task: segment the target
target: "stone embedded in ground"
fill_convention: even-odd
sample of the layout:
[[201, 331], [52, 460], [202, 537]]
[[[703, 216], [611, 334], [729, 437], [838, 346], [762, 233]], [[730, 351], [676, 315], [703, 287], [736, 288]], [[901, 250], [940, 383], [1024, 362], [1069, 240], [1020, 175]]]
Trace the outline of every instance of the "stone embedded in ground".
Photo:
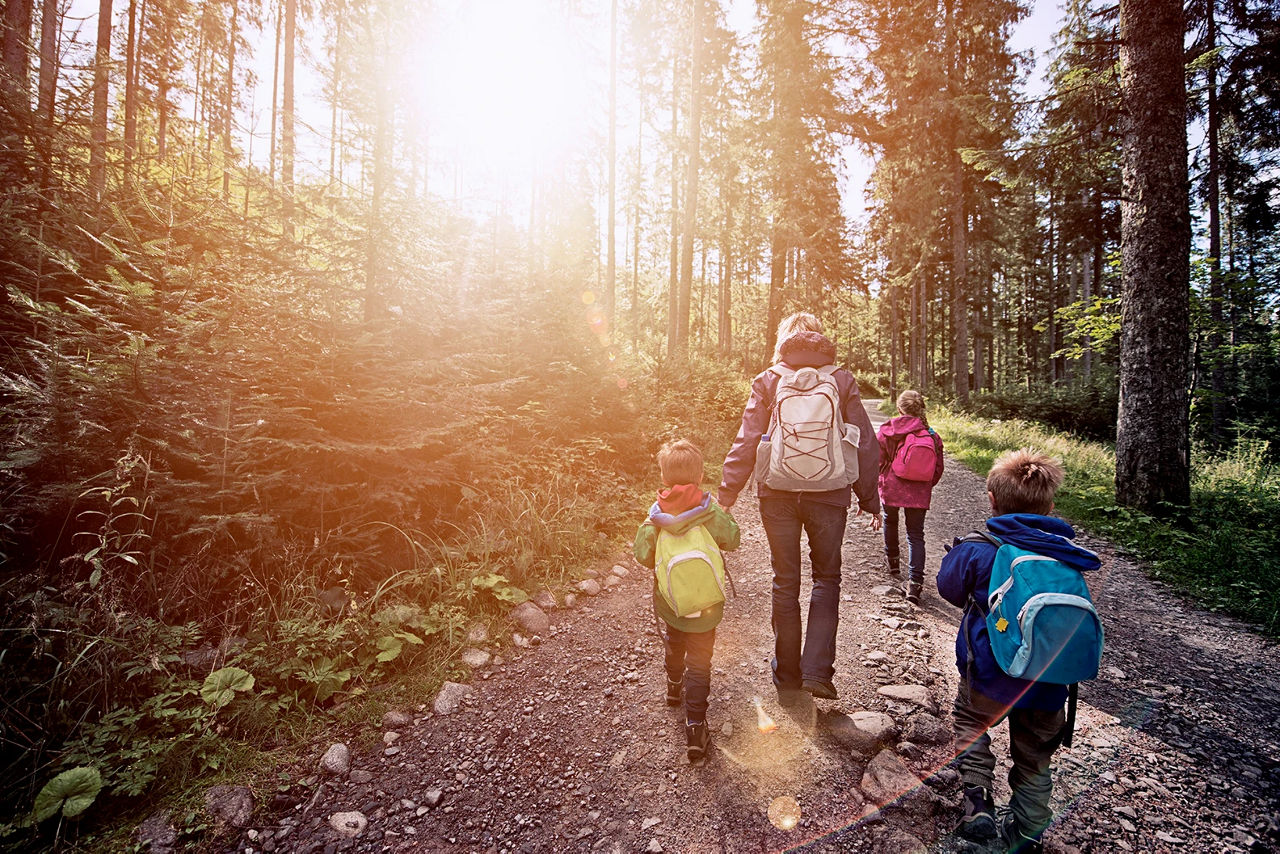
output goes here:
[[886, 685], [879, 688], [876, 693], [889, 698], [914, 704], [923, 708], [932, 714], [936, 714], [937, 708], [925, 685]]
[[651, 828], [661, 823], [661, 819], [654, 817], [650, 817], [643, 820], [641, 824], [641, 832], [647, 831]]
[[360, 785], [366, 784], [372, 781], [374, 777], [373, 773], [366, 770], [361, 770], [357, 769], [350, 772], [349, 779], [352, 783]]
[[872, 755], [897, 734], [897, 725], [891, 717], [880, 712], [861, 711], [848, 715], [838, 714], [829, 716], [827, 725], [832, 734], [842, 745], [863, 755]]
[[472, 669], [478, 669], [487, 666], [491, 660], [491, 655], [487, 651], [476, 648], [468, 648], [461, 653], [460, 657], [462, 662]]
[[888, 595], [894, 588], [890, 585], [878, 585], [873, 587], [869, 591], [871, 595], [883, 597]]
[[439, 805], [443, 796], [443, 791], [439, 788], [434, 788], [427, 791], [423, 798], [423, 804], [428, 807], [433, 808]]
[[537, 593], [532, 597], [531, 601], [540, 608], [545, 611], [554, 610], [558, 605], [555, 595], [549, 591], [543, 590]]
[[392, 745], [401, 738], [400, 734], [395, 731], [385, 731], [382, 736], [382, 740], [385, 745]]
[[320, 760], [320, 767], [325, 771], [331, 774], [340, 776], [345, 774], [349, 771], [351, 757], [349, 748], [343, 743], [335, 743], [328, 748]]
[[518, 624], [527, 632], [531, 634], [546, 634], [552, 624], [546, 613], [531, 601], [526, 601], [513, 608], [509, 615], [510, 619]]
[[949, 742], [952, 738], [952, 731], [946, 724], [933, 715], [926, 712], [921, 712], [909, 718], [903, 735], [909, 741], [922, 744], [940, 744]]
[[413, 717], [410, 713], [400, 710], [389, 710], [383, 715], [382, 722], [383, 729], [397, 729], [406, 727], [411, 725], [413, 721]]
[[611, 574], [620, 578], [625, 578], [629, 576], [629, 570], [620, 565], [615, 565], [610, 570]]
[[210, 788], [205, 794], [206, 810], [213, 818], [215, 823], [238, 828], [242, 828], [248, 825], [252, 816], [254, 801], [251, 791], [245, 786], [218, 785]]
[[330, 815], [328, 821], [330, 826], [341, 835], [348, 838], [352, 838], [361, 834], [367, 826], [368, 821], [363, 813], [356, 811], [340, 812]]
[[517, 632], [512, 634], [512, 643], [519, 648], [529, 648], [531, 644], [528, 639], [521, 634]]
[[178, 840], [178, 834], [176, 828], [172, 825], [168, 811], [162, 810], [151, 815], [138, 826], [135, 831], [135, 837], [144, 850], [156, 854], [170, 854], [175, 851]]
[[585, 576], [590, 579], [595, 579], [600, 577], [599, 571], [592, 569], [587, 569], [584, 573]]
[[599, 583], [592, 579], [588, 578], [578, 583], [577, 588], [583, 593], [590, 596], [598, 595], [601, 591], [601, 587]]
[[887, 653], [878, 650], [867, 653], [866, 660], [877, 663], [887, 661], [890, 657]]
[[572, 593], [567, 593], [564, 598], [564, 606], [568, 609], [572, 609], [576, 607], [578, 602], [577, 596]]
[[659, 841], [656, 838], [651, 840], [646, 850], [647, 854], [661, 854], [664, 850]]
[[482, 623], [477, 623], [472, 625], [468, 632], [467, 638], [467, 642], [473, 645], [480, 645], [488, 642], [490, 638], [488, 627]]
[[603, 582], [603, 587], [606, 589], [612, 589], [620, 585], [622, 582], [620, 578], [611, 574], [605, 578]]
[[878, 753], [867, 765], [859, 786], [863, 794], [870, 800], [882, 806], [895, 802], [914, 815], [922, 816], [931, 814], [938, 800], [937, 795], [925, 786], [902, 762], [891, 750], [885, 749]]
[[464, 697], [470, 693], [470, 686], [447, 681], [442, 686], [433, 703], [433, 711], [440, 715], [448, 715], [457, 711]]

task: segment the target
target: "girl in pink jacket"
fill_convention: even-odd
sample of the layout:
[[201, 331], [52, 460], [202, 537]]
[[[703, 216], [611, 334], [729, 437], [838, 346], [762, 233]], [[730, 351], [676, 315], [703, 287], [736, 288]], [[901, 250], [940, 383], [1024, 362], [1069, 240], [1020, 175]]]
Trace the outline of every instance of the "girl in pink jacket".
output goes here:
[[924, 523], [933, 488], [943, 475], [943, 444], [940, 437], [926, 422], [924, 398], [918, 391], [906, 390], [897, 399], [897, 415], [879, 428], [880, 462], [878, 483], [883, 515], [883, 532], [885, 553], [890, 574], [899, 574], [899, 543], [898, 522], [899, 508], [903, 509], [908, 545], [909, 572], [905, 598], [914, 605], [918, 605], [923, 583], [925, 558]]

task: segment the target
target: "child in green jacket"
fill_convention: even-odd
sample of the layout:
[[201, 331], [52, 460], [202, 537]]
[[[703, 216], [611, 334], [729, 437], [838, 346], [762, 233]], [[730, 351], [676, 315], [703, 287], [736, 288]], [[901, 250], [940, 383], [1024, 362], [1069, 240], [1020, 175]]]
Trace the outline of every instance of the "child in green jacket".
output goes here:
[[[738, 524], [701, 487], [704, 466], [702, 452], [688, 440], [678, 440], [664, 445], [657, 457], [664, 486], [636, 534], [634, 553], [639, 564], [652, 569], [655, 563], [659, 530], [666, 530], [678, 536], [699, 525], [705, 526], [707, 532], [721, 550], [735, 550], [741, 541]], [[685, 705], [687, 754], [690, 763], [699, 764], [705, 760], [710, 741], [706, 720], [715, 629], [723, 617], [723, 601], [685, 617], [678, 616], [658, 592], [655, 574], [654, 607], [662, 622], [667, 680], [666, 701], [671, 706]]]

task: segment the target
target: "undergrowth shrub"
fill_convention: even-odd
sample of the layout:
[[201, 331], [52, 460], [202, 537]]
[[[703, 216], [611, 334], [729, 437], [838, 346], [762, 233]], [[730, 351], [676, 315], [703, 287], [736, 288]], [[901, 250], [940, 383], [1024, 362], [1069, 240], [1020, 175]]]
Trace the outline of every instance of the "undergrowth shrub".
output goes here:
[[978, 418], [1017, 419], [1042, 423], [1057, 430], [1099, 441], [1114, 441], [1117, 420], [1118, 388], [1114, 380], [1101, 377], [1088, 384], [1059, 386], [1037, 386], [1030, 389], [1014, 386], [973, 393], [965, 411]]

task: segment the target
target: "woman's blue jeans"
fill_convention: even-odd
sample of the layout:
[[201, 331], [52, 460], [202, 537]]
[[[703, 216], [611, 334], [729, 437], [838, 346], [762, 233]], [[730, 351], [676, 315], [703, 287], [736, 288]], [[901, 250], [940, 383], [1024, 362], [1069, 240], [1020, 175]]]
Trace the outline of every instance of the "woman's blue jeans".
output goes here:
[[[925, 559], [924, 524], [927, 510], [922, 508], [901, 508], [905, 519], [909, 566], [908, 582], [923, 584]], [[899, 561], [899, 540], [898, 507], [885, 505], [883, 509], [883, 534], [885, 546], [885, 553], [891, 565], [897, 566]]]
[[[780, 689], [799, 689], [804, 678], [830, 684], [834, 673], [841, 576], [841, 553], [848, 508], [807, 499], [798, 493], [784, 493], [760, 497], [760, 508], [763, 525], [769, 542], [773, 574], [772, 597], [772, 625], [775, 636], [775, 654], [773, 662], [773, 682]], [[801, 531], [808, 536], [813, 583], [803, 648], [801, 642], [801, 613], [799, 601], [801, 573]]]

